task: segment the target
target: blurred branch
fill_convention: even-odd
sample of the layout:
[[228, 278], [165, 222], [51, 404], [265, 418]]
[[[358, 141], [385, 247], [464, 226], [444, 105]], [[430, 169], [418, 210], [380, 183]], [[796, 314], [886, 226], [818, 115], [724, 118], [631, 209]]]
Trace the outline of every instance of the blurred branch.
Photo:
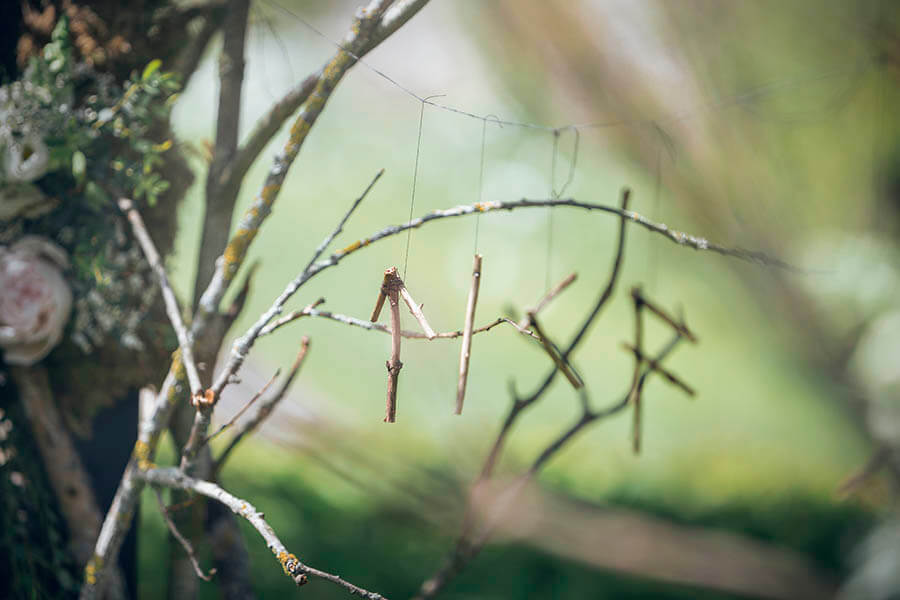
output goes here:
[[[186, 23], [197, 18], [202, 19], [200, 30], [191, 38], [176, 58], [173, 70], [180, 75], [182, 88], [186, 87], [190, 79], [195, 72], [206, 49], [212, 37], [220, 27], [225, 14], [225, 5], [221, 2], [212, 2], [207, 5], [180, 9], [174, 18]], [[187, 27], [183, 26], [178, 29], [187, 32]], [[167, 27], [171, 26], [165, 23], [160, 26]]]
[[158, 489], [154, 488], [153, 490], [157, 499], [160, 512], [172, 535], [179, 541], [193, 566], [196, 575], [206, 581], [211, 581], [213, 576], [216, 572], [215, 568], [211, 569], [209, 574], [205, 574], [198, 563], [194, 550], [190, 542], [180, 533], [169, 515], [169, 512]]
[[248, 502], [232, 495], [214, 483], [195, 479], [184, 474], [179, 468], [153, 468], [141, 472], [140, 478], [149, 484], [191, 491], [213, 499], [225, 505], [235, 514], [247, 520], [262, 537], [288, 576], [298, 585], [306, 584], [309, 575], [324, 579], [342, 587], [352, 594], [361, 596], [370, 600], [383, 600], [383, 596], [356, 586], [335, 575], [310, 567], [302, 562], [294, 555], [289, 553], [261, 512]]
[[[265, 147], [291, 115], [307, 101], [327, 66], [317, 73], [310, 75], [272, 106], [267, 113], [260, 118], [248, 138], [222, 172], [219, 184], [226, 188], [239, 186], [250, 167]], [[346, 38], [342, 47], [356, 62], [397, 30], [427, 4], [428, 0], [397, 0], [386, 10], [368, 40], [363, 42], [356, 52]]]
[[[459, 536], [452, 550], [441, 568], [422, 584], [418, 598], [423, 599], [432, 597], [478, 553], [490, 534], [490, 527], [485, 528], [480, 539], [473, 542], [471, 536], [475, 526], [473, 509], [471, 501], [466, 508]], [[475, 491], [490, 477], [501, 454], [506, 438], [521, 412], [541, 398], [555, 377], [559, 367], [555, 366], [535, 392], [529, 397], [521, 399], [513, 391], [513, 402], [486, 458], [480, 474], [472, 486]], [[623, 192], [617, 245], [609, 279], [598, 300], [569, 346], [559, 357], [561, 361], [566, 362], [602, 308], [609, 300], [615, 287], [623, 258], [630, 191], [626, 188]], [[625, 402], [611, 412], [591, 413], [588, 401], [583, 401], [583, 414], [572, 431], [567, 432], [558, 440], [544, 451], [529, 471], [529, 476], [538, 470], [544, 462], [582, 427], [602, 416], [606, 416], [624, 408]], [[533, 318], [535, 311], [530, 311], [529, 318]]]
[[241, 97], [245, 67], [244, 50], [250, 0], [228, 0], [223, 26], [223, 47], [219, 57], [219, 92], [215, 141], [212, 158], [207, 174], [205, 189], [205, 208], [193, 295], [195, 303], [209, 281], [215, 268], [215, 260], [227, 242], [231, 227], [232, 216], [240, 185], [222, 186], [220, 182], [220, 174], [233, 157], [237, 149], [240, 119]]
[[[838, 581], [835, 573], [826, 570], [797, 552], [752, 537], [717, 529], [680, 524], [634, 510], [576, 502], [531, 484], [523, 487], [510, 510], [499, 516], [494, 537], [531, 545], [542, 551], [595, 568], [679, 585], [703, 588], [741, 597], [780, 600], [824, 600], [835, 596]], [[482, 495], [489, 499], [501, 493], [508, 482], [498, 482]], [[485, 511], [493, 507], [489, 501], [480, 504], [479, 509]]]
[[855, 493], [870, 479], [890, 463], [891, 449], [887, 446], [883, 445], [875, 450], [865, 464], [844, 479], [837, 488], [836, 493], [840, 498], [847, 498]]
[[[475, 536], [476, 520], [473, 500], [468, 504], [459, 536], [453, 548], [438, 571], [423, 583], [415, 600], [424, 600], [435, 596], [473, 559], [479, 554], [492, 535], [501, 518], [513, 505], [528, 482], [536, 476], [544, 465], [563, 447], [585, 428], [593, 423], [611, 416], [627, 408], [631, 394], [630, 388], [619, 401], [601, 410], [592, 410], [588, 402], [584, 402], [582, 414], [573, 425], [566, 429], [550, 444], [542, 450], [526, 472], [492, 504], [490, 512], [479, 532]], [[658, 353], [654, 360], [659, 363], [673, 350], [682, 337], [677, 332], [672, 341]], [[482, 475], [472, 487], [474, 499], [490, 477]], [[654, 370], [645, 367], [640, 378], [640, 386]], [[488, 461], [496, 462], [497, 455], [489, 454]], [[517, 399], [510, 414], [516, 412]]]
[[[603, 308], [611, 298], [618, 280], [624, 255], [627, 222], [630, 214], [627, 210], [630, 198], [630, 190], [626, 187], [622, 193], [621, 207], [616, 214], [620, 215], [620, 223], [615, 253], [608, 281], [591, 311], [582, 324], [579, 330], [568, 347], [561, 355], [562, 359], [567, 360], [583, 338]], [[475, 485], [480, 481], [490, 477], [504, 445], [506, 437], [522, 411], [538, 400], [549, 387], [556, 376], [558, 368], [554, 367], [535, 391], [526, 398], [520, 398], [514, 394], [512, 406], [494, 441], [491, 449], [487, 456]], [[617, 210], [610, 207], [605, 207], [613, 211]]]
[[85, 578], [79, 596], [80, 600], [89, 600], [96, 597], [109, 571], [108, 565], [114, 562], [133, 518], [144, 482], [138, 476], [140, 470], [151, 466], [159, 440], [187, 381], [180, 355], [177, 351], [161, 388], [152, 411], [139, 425], [138, 438], [112, 503], [104, 519], [94, 546], [94, 551], [85, 569]]
[[541, 343], [544, 349], [556, 366], [557, 369], [562, 372], [573, 387], [576, 390], [582, 387], [583, 383], [580, 378], [576, 375], [566, 360], [560, 354], [556, 346], [546, 335], [542, 330], [533, 311], [529, 311], [527, 319]]
[[[28, 367], [9, 365], [10, 373], [18, 388], [22, 404], [49, 480], [69, 533], [69, 547], [79, 568], [88, 565], [100, 530], [102, 516], [87, 473], [77, 452], [52, 395], [49, 378], [46, 370], [41, 364]], [[110, 567], [112, 574], [105, 587], [105, 593], [112, 599], [124, 598], [125, 594], [122, 576], [116, 564]]]
[[537, 315], [542, 310], [557, 296], [576, 280], [577, 274], [573, 272], [561, 281], [542, 298], [539, 301], [528, 313], [530, 314]]
[[254, 416], [242, 424], [216, 460], [213, 470], [213, 474], [218, 474], [231, 452], [241, 440], [245, 436], [256, 430], [259, 426], [272, 412], [289, 390], [303, 363], [307, 354], [310, 343], [309, 338], [305, 336], [301, 339], [301, 347], [286, 378], [271, 396], [261, 402]]
[[260, 390], [251, 397], [249, 401], [244, 404], [235, 414], [232, 418], [221, 426], [213, 433], [208, 436], [203, 443], [207, 444], [216, 437], [228, 428], [234, 425], [234, 424], [243, 414], [248, 409], [261, 397], [280, 374], [280, 368], [264, 385]]

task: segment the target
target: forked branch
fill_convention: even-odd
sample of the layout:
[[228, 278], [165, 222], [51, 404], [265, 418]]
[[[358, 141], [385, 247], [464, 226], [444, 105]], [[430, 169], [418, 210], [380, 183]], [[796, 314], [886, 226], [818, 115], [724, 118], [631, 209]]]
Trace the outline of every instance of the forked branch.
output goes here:
[[298, 585], [306, 584], [310, 576], [324, 579], [342, 587], [352, 594], [372, 600], [386, 600], [382, 595], [366, 590], [347, 581], [336, 575], [313, 568], [305, 564], [288, 551], [275, 532], [265, 519], [265, 515], [248, 502], [232, 495], [214, 483], [193, 478], [186, 475], [178, 468], [154, 468], [140, 472], [139, 477], [144, 481], [152, 485], [161, 486], [194, 492], [222, 503], [237, 515], [247, 520], [262, 537], [288, 576]]

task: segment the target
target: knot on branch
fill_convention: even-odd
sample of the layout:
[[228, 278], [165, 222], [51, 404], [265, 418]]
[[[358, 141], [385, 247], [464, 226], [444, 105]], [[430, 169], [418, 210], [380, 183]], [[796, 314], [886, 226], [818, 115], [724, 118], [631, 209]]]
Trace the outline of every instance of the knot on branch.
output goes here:
[[206, 392], [194, 394], [191, 401], [193, 407], [197, 409], [211, 408], [216, 403], [216, 394], [212, 388], [204, 390]]
[[308, 581], [307, 575], [301, 571], [302, 564], [294, 554], [282, 551], [277, 557], [282, 566], [285, 573], [293, 578], [295, 582], [298, 586], [306, 584]]

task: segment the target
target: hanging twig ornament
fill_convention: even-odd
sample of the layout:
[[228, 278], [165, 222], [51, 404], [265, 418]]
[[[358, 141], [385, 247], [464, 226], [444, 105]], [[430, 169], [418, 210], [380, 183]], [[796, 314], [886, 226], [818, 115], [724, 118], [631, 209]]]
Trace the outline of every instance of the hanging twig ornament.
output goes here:
[[399, 302], [401, 296], [406, 303], [410, 311], [419, 323], [429, 340], [434, 339], [437, 335], [428, 323], [420, 307], [414, 300], [398, 275], [396, 266], [385, 270], [382, 285], [370, 320], [374, 322], [378, 320], [386, 298], [390, 306], [390, 318], [392, 342], [390, 359], [386, 363], [388, 374], [388, 384], [385, 422], [392, 423], [396, 421], [396, 396], [399, 377], [399, 373], [403, 365], [400, 359], [400, 354], [402, 334], [400, 323]]
[[476, 253], [474, 257], [472, 283], [468, 297], [461, 352], [456, 407], [455, 414], [460, 415], [462, 411], [466, 389], [470, 356], [475, 313], [480, 284], [482, 263], [482, 256]]

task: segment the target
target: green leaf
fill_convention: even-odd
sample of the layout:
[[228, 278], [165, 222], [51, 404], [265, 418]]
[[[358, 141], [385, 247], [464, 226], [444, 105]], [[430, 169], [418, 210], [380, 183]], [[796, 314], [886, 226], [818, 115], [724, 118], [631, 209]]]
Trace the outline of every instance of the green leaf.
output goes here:
[[142, 76], [142, 80], [146, 81], [160, 68], [162, 60], [158, 59], [154, 59], [147, 65], [143, 71]]
[[80, 150], [76, 150], [72, 156], [72, 174], [78, 181], [82, 181], [85, 175], [86, 169], [86, 157]]

